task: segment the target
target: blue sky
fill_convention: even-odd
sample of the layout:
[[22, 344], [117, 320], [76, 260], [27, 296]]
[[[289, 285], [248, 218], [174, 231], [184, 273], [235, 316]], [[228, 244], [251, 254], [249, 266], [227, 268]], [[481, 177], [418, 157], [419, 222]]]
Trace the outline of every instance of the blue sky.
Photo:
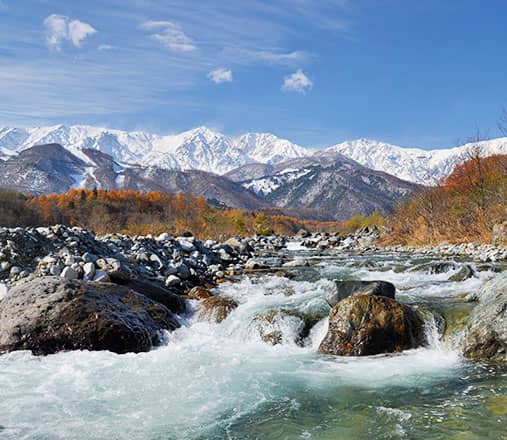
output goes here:
[[499, 137], [496, 123], [503, 107], [507, 106], [507, 1], [501, 0], [213, 0], [0, 0], [0, 126], [26, 126], [52, 124], [89, 124], [129, 130], [144, 130], [167, 134], [206, 124], [233, 136], [248, 131], [272, 132], [305, 146], [323, 146], [358, 137], [374, 138], [401, 145], [431, 148], [454, 146], [458, 139], [466, 139], [478, 129]]

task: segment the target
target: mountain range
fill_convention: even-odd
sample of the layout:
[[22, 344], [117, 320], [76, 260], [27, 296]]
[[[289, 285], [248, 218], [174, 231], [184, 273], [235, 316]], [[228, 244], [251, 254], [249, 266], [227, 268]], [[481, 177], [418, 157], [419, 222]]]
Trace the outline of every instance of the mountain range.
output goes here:
[[427, 150], [416, 148], [405, 148], [374, 140], [362, 139], [344, 142], [321, 149], [306, 148], [268, 133], [248, 133], [238, 137], [229, 137], [206, 127], [200, 127], [177, 134], [163, 136], [141, 131], [131, 132], [80, 125], [70, 126], [58, 125], [46, 127], [24, 128], [0, 128], [0, 160], [4, 160], [25, 149], [35, 145], [57, 143], [86, 162], [88, 158], [81, 152], [85, 149], [95, 149], [109, 155], [117, 162], [170, 169], [207, 171], [217, 174], [224, 174], [244, 165], [255, 164], [277, 164], [291, 159], [317, 155], [328, 152], [337, 152], [369, 168], [391, 174], [399, 178], [420, 184], [430, 184], [450, 173], [455, 164], [463, 160], [467, 152], [476, 145], [480, 146], [485, 155], [498, 154], [507, 154], [507, 137], [447, 149]]
[[[72, 188], [132, 189], [142, 191], [188, 192], [202, 196], [214, 204], [245, 209], [266, 210], [320, 220], [344, 220], [356, 214], [368, 214], [376, 210], [389, 213], [400, 200], [410, 196], [422, 184], [429, 184], [450, 172], [455, 164], [463, 159], [476, 144], [470, 144], [451, 149], [430, 151], [404, 148], [376, 141], [363, 139], [334, 145], [320, 150], [305, 148], [270, 134], [251, 133], [232, 138], [204, 127], [173, 135], [161, 136], [143, 132], [128, 132], [85, 126], [59, 126], [52, 127], [0, 129], [0, 186], [34, 194], [66, 191]], [[484, 154], [507, 153], [507, 137], [479, 143]]]

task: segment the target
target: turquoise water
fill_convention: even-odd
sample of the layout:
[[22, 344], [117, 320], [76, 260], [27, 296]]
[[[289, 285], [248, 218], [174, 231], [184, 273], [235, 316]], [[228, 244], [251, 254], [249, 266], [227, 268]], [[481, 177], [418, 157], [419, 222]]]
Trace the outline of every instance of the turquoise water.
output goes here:
[[[433, 322], [427, 324], [430, 346], [394, 355], [363, 358], [344, 358], [319, 355], [316, 350], [328, 326], [325, 317], [314, 327], [302, 346], [294, 341], [298, 325], [289, 319], [278, 324], [283, 334], [282, 344], [274, 346], [261, 341], [256, 317], [273, 310], [290, 309], [307, 313], [326, 314], [324, 295], [332, 289], [334, 278], [383, 279], [396, 283], [400, 300], [446, 310], [461, 302], [460, 295], [476, 290], [492, 273], [483, 271], [480, 277], [460, 282], [447, 282], [450, 273], [401, 272], [399, 266], [412, 267], [423, 261], [422, 257], [413, 261], [390, 255], [378, 255], [374, 258], [337, 256], [316, 259], [313, 267], [297, 270], [295, 279], [267, 275], [243, 279], [238, 283], [219, 286], [217, 293], [236, 298], [241, 305], [221, 324], [195, 323], [191, 314], [183, 319], [183, 327], [167, 336], [167, 344], [148, 353], [117, 355], [107, 352], [70, 352], [44, 357], [34, 357], [24, 351], [0, 356], [0, 438], [15, 439], [385, 439], [397, 438], [418, 439], [498, 439], [507, 438], [507, 368], [467, 361], [461, 357], [452, 337], [443, 342]], [[295, 249], [294, 254], [307, 254]]]

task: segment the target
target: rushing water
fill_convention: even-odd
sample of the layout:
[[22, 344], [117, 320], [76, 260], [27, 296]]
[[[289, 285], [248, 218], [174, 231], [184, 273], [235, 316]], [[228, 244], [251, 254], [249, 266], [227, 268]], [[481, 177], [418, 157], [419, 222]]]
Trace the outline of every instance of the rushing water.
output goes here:
[[[244, 278], [238, 283], [223, 285], [216, 289], [219, 294], [234, 297], [241, 305], [221, 324], [195, 323], [191, 314], [183, 319], [183, 327], [167, 336], [167, 344], [148, 353], [119, 355], [106, 352], [68, 352], [45, 357], [35, 357], [23, 351], [0, 356], [0, 438], [15, 439], [384, 439], [398, 438], [419, 439], [507, 439], [507, 368], [465, 361], [448, 337], [444, 343], [433, 320], [427, 322], [429, 346], [395, 355], [384, 355], [362, 358], [347, 358], [319, 355], [316, 350], [327, 329], [326, 317], [315, 325], [303, 343], [294, 341], [298, 323], [289, 318], [276, 324], [283, 334], [282, 344], [273, 346], [262, 341], [258, 328], [258, 317], [272, 310], [290, 310], [324, 316], [328, 313], [324, 295], [333, 289], [332, 279], [383, 279], [396, 283], [399, 300], [445, 312], [464, 306], [460, 295], [475, 291], [493, 272], [481, 272], [479, 277], [460, 282], [446, 281], [453, 272], [437, 274], [410, 270], [429, 259], [387, 255], [371, 257], [328, 255], [314, 258], [315, 264], [307, 268], [294, 269], [295, 279], [266, 275]], [[310, 253], [292, 246], [290, 254], [301, 256]]]

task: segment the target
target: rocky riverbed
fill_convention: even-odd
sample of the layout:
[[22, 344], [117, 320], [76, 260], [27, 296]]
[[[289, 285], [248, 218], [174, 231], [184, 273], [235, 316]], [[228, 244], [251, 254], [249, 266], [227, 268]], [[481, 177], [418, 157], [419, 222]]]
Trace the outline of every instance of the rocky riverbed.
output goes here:
[[121, 235], [98, 237], [82, 229], [57, 226], [49, 229], [0, 229], [1, 282], [10, 289], [0, 301], [0, 349], [7, 353], [0, 356], [0, 387], [6, 397], [0, 401], [0, 435], [10, 438], [281, 438], [442, 438], [472, 434], [479, 438], [501, 438], [505, 434], [506, 298], [507, 265], [498, 246], [489, 261], [467, 254], [444, 255], [418, 249], [404, 252], [376, 248], [374, 230], [346, 237], [302, 232], [293, 238], [272, 237], [234, 238], [224, 243], [202, 242], [190, 236], [129, 237]]

